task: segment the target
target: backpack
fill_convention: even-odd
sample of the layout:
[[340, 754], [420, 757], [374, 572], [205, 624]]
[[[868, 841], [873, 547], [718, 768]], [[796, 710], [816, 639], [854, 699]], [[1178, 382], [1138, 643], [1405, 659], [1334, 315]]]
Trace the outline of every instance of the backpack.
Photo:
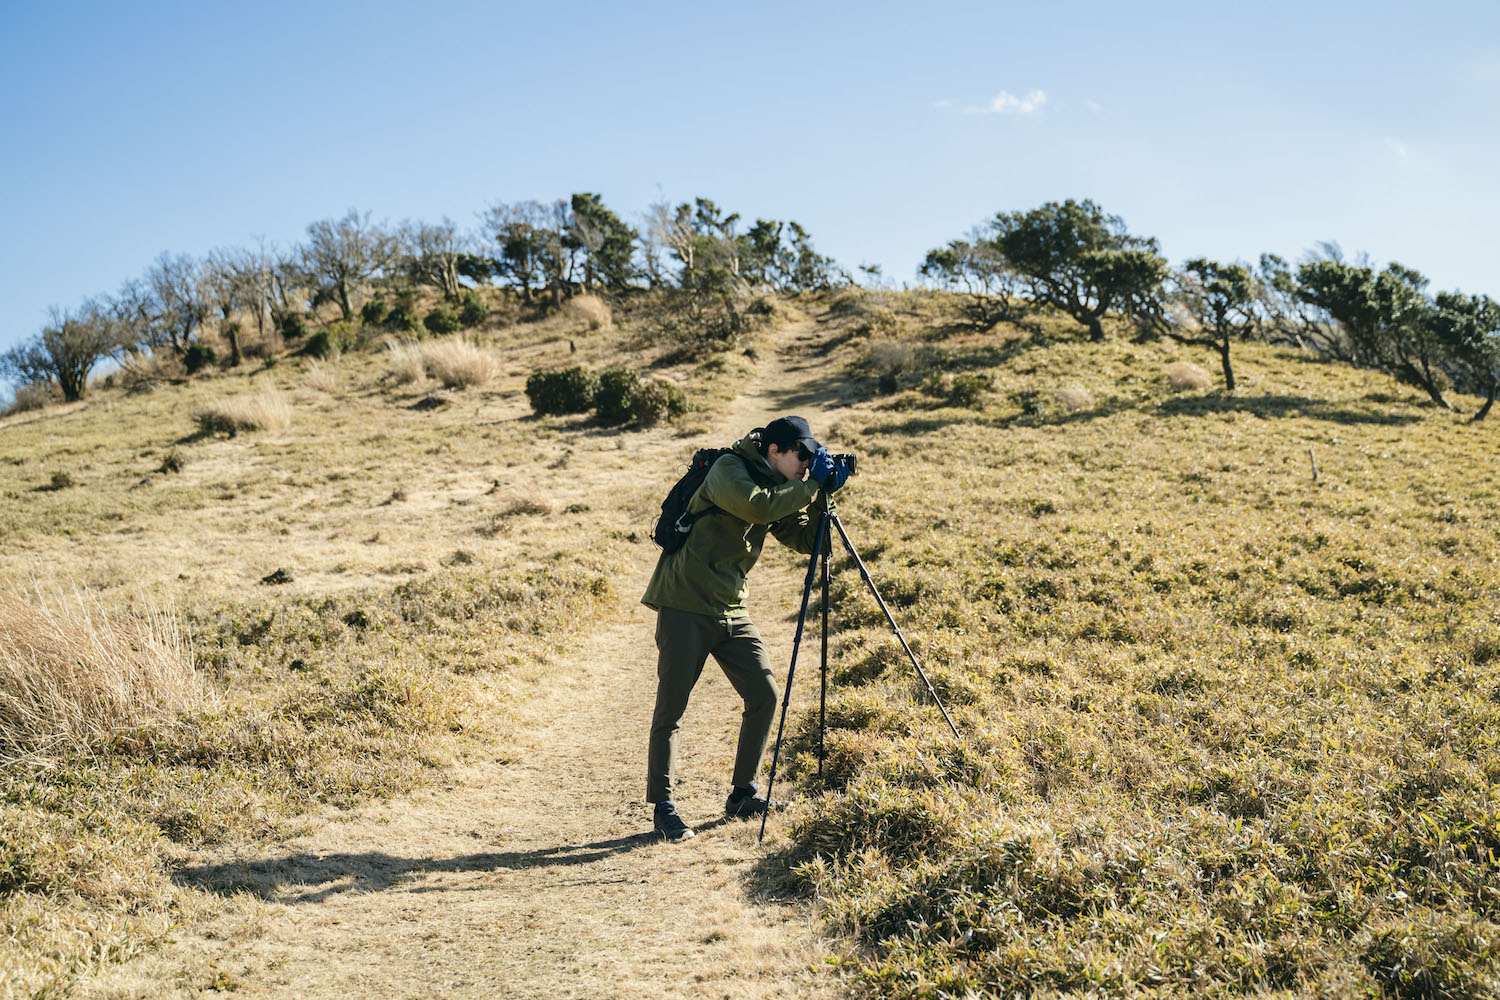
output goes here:
[[688, 504], [706, 479], [710, 469], [719, 458], [733, 452], [732, 448], [702, 448], [695, 453], [686, 472], [669, 491], [661, 506], [661, 513], [654, 525], [651, 534], [652, 540], [667, 553], [675, 552], [685, 543], [689, 530], [698, 518], [718, 510], [712, 507], [698, 514], [688, 514]]

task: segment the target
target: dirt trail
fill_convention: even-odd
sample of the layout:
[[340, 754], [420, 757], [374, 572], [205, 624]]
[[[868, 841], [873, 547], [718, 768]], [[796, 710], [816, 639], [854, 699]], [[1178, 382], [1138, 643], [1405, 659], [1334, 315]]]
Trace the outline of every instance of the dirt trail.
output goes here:
[[[197, 995], [213, 982], [256, 997], [474, 997], [497, 998], [815, 997], [838, 995], [838, 981], [820, 969], [828, 956], [807, 907], [774, 901], [756, 890], [757, 825], [721, 819], [741, 705], [721, 672], [709, 663], [683, 723], [679, 807], [699, 835], [683, 845], [662, 844], [650, 836], [650, 814], [643, 800], [645, 742], [654, 693], [654, 613], [637, 603], [654, 563], [655, 548], [640, 546], [627, 577], [616, 582], [620, 601], [518, 710], [514, 733], [434, 785], [405, 798], [337, 815], [310, 833], [250, 857], [227, 858], [183, 873], [190, 882], [247, 887], [208, 926], [81, 987], [90, 996]], [[787, 325], [775, 336], [776, 350], [702, 442], [727, 440], [781, 412], [802, 412], [824, 434], [837, 414], [816, 402], [831, 373], [804, 349], [814, 327], [806, 322]], [[792, 626], [786, 621], [802, 582], [791, 558], [767, 558], [753, 578], [752, 611], [771, 645], [780, 684], [790, 651]], [[681, 451], [684, 441], [663, 435], [637, 457]]]

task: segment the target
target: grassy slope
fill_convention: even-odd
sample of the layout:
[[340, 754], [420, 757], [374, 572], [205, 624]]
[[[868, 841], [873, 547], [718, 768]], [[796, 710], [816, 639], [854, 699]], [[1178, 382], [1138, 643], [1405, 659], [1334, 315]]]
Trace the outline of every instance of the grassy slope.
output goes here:
[[[628, 544], [639, 544], [657, 498], [630, 487], [602, 491], [593, 467], [598, 455], [624, 455], [637, 431], [600, 428], [584, 417], [534, 418], [521, 390], [531, 368], [579, 362], [596, 368], [626, 360], [681, 383], [708, 406], [731, 395], [738, 355], [707, 364], [676, 362], [619, 328], [591, 330], [584, 315], [566, 313], [542, 321], [487, 329], [478, 336], [502, 358], [506, 372], [489, 386], [440, 393], [448, 405], [430, 412], [410, 408], [439, 386], [396, 383], [378, 346], [344, 356], [319, 380], [299, 357], [130, 395], [102, 389], [84, 403], [0, 420], [0, 582], [10, 590], [87, 587], [115, 608], [173, 605], [216, 698], [181, 724], [121, 734], [111, 745], [6, 766], [0, 783], [0, 992], [61, 989], [82, 968], [144, 948], [199, 903], [167, 881], [171, 865], [198, 847], [285, 836], [312, 810], [400, 792], [482, 739], [504, 738], [505, 707], [602, 603], [617, 599], [611, 583]], [[192, 412], [206, 401], [256, 391], [274, 383], [293, 404], [290, 429], [228, 437], [198, 435]], [[281, 567], [295, 579], [285, 586], [261, 586], [260, 579]], [[169, 453], [182, 459], [181, 472], [159, 471]], [[43, 490], [62, 471], [75, 485]]]
[[[1067, 326], [947, 336], [940, 301], [893, 297], [853, 304], [853, 316], [829, 321], [857, 336], [844, 348], [874, 394], [873, 366], [905, 358], [905, 371], [828, 437], [866, 458], [844, 499], [844, 519], [899, 620], [906, 624], [966, 738], [955, 746], [854, 572], [837, 580], [829, 791], [794, 833], [793, 863], [835, 923], [862, 941], [859, 980], [870, 995], [926, 997], [1064, 992], [1237, 994], [1286, 989], [1295, 993], [1484, 996], [1497, 990], [1500, 788], [1500, 489], [1494, 428], [1438, 412], [1386, 378], [1255, 344], [1236, 349], [1241, 389], [1172, 392], [1162, 374], [1172, 360], [1210, 361], [1174, 347], [1055, 339]], [[964, 369], [989, 373], [995, 386], [979, 408], [947, 408], [915, 384]], [[811, 721], [798, 732], [796, 770], [812, 795]], [[1056, 391], [1083, 388], [1095, 402], [1070, 411]], [[864, 346], [871, 327], [917, 350]]]

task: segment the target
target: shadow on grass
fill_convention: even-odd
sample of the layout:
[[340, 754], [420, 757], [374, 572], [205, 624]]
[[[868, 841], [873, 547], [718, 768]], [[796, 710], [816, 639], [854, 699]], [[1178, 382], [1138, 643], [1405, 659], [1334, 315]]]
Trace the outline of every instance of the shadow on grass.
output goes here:
[[[325, 855], [301, 854], [252, 862], [232, 862], [183, 868], [171, 876], [176, 885], [228, 896], [248, 892], [266, 900], [289, 904], [317, 903], [342, 892], [377, 892], [408, 884], [425, 874], [577, 867], [588, 865], [606, 858], [661, 842], [653, 832], [648, 831], [608, 840], [514, 852], [485, 852], [449, 858], [406, 858], [380, 852], [338, 853]], [[596, 879], [582, 878], [568, 884], [587, 885], [620, 881], [614, 876]], [[722, 818], [696, 826], [700, 832], [715, 828], [729, 821]], [[422, 887], [408, 891], [438, 891], [440, 887]]]
[[1264, 417], [1280, 417], [1299, 416], [1345, 424], [1401, 426], [1422, 421], [1421, 415], [1404, 414], [1344, 408], [1323, 400], [1283, 395], [1237, 396], [1214, 395], [1170, 399], [1158, 404], [1157, 411], [1164, 415], [1202, 416], [1212, 413], [1242, 412]]

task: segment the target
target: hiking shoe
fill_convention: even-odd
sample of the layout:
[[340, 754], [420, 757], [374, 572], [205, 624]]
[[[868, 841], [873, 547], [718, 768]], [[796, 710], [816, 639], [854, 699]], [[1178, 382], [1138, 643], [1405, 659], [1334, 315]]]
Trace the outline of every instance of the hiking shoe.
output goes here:
[[768, 803], [766, 798], [758, 795], [758, 787], [754, 782], [748, 786], [735, 788], [726, 800], [725, 813], [727, 817], [745, 819], [761, 815], [767, 811]]
[[680, 842], [693, 837], [695, 832], [684, 823], [678, 815], [674, 804], [669, 801], [657, 803], [654, 813], [654, 828], [657, 835], [670, 842]]

